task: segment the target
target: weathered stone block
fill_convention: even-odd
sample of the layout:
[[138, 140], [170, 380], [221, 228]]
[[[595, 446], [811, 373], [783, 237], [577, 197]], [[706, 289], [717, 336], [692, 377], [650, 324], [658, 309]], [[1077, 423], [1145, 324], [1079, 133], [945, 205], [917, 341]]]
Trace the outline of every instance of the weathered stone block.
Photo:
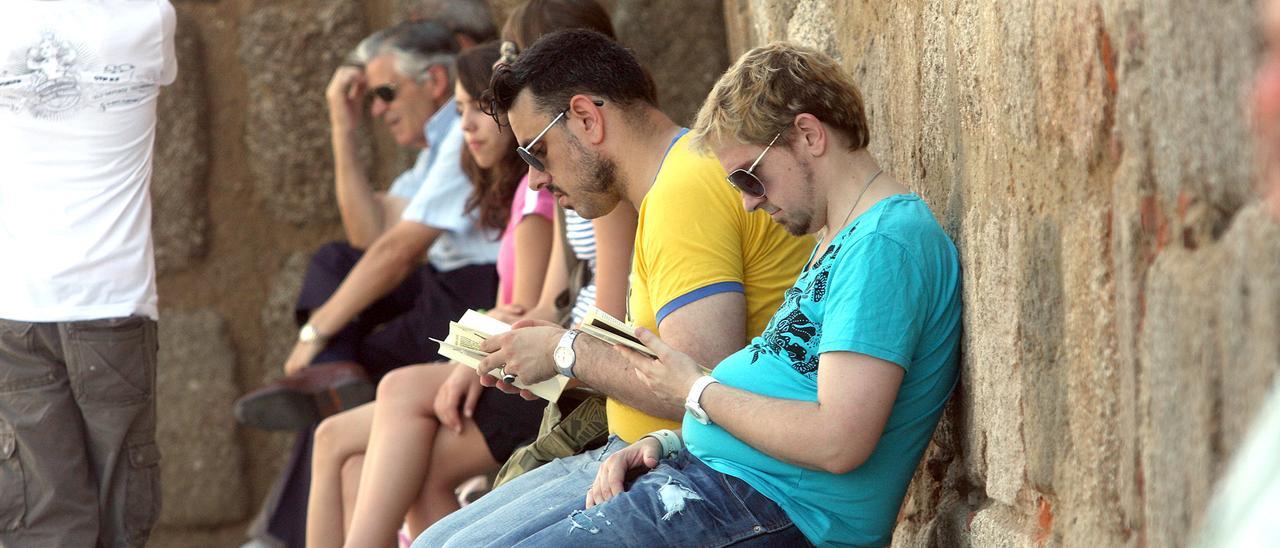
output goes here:
[[662, 109], [678, 123], [689, 126], [712, 86], [728, 65], [727, 48], [722, 4], [716, 0], [659, 0], [653, 1], [617, 0], [612, 13], [614, 26], [620, 42], [633, 51], [639, 61], [652, 72]]
[[967, 546], [989, 548], [1030, 548], [1038, 545], [1035, 530], [1025, 521], [1025, 517], [1013, 508], [996, 504], [980, 510], [973, 516], [968, 525], [968, 535], [965, 541]]
[[158, 119], [152, 182], [154, 250], [157, 270], [161, 273], [184, 268], [205, 255], [207, 244], [208, 216], [207, 176], [209, 159], [208, 113], [207, 94], [203, 73], [204, 63], [203, 52], [196, 26], [179, 11], [176, 45], [179, 73], [175, 83], [163, 89], [158, 100]]
[[1226, 143], [1246, 144], [1250, 138], [1241, 105], [1257, 62], [1256, 13], [1253, 2], [1238, 0], [1222, 2], [1202, 2], [1195, 0], [1167, 0], [1142, 6], [1137, 48], [1142, 48], [1141, 67], [1133, 71], [1145, 92], [1136, 113], [1148, 123], [1154, 180], [1169, 203], [1185, 187], [1214, 206], [1216, 220], [1227, 218], [1250, 198], [1249, 184], [1253, 177], [1250, 146], [1222, 146]]
[[1224, 458], [1234, 453], [1262, 404], [1273, 379], [1280, 371], [1280, 293], [1280, 220], [1271, 216], [1262, 204], [1255, 203], [1238, 212], [1221, 241], [1227, 259], [1220, 293], [1221, 373], [1221, 448]]
[[969, 244], [969, 253], [962, 255], [962, 267], [965, 273], [964, 292], [964, 321], [966, 325], [983, 325], [984, 329], [968, 331], [962, 373], [966, 389], [967, 420], [965, 446], [970, 449], [966, 459], [971, 477], [984, 486], [987, 496], [1006, 505], [1014, 506], [1025, 479], [1026, 459], [1023, 435], [1023, 398], [1019, 370], [1019, 325], [1017, 315], [1010, 312], [1018, 309], [1017, 288], [1021, 280], [1017, 277], [1023, 260], [1023, 242], [1016, 216], [1006, 214], [983, 220], [972, 220], [979, 226]]
[[214, 311], [206, 309], [193, 312], [165, 311], [159, 323], [159, 351], [157, 376], [158, 408], [157, 438], [163, 455], [161, 463], [163, 494], [162, 524], [170, 526], [213, 526], [231, 523], [247, 517], [247, 494], [242, 467], [243, 456], [237, 439], [232, 404], [238, 393], [235, 381], [235, 351], [228, 338], [224, 320]]
[[242, 21], [239, 55], [248, 77], [248, 107], [245, 138], [246, 149], [253, 153], [246, 159], [260, 196], [272, 213], [293, 223], [326, 222], [337, 219], [338, 213], [333, 193], [333, 170], [327, 110], [324, 91], [335, 68], [365, 34], [364, 14], [358, 4], [342, 0], [320, 0], [295, 6], [264, 6], [249, 13]]
[[1213, 444], [1216, 418], [1215, 404], [1218, 361], [1218, 343], [1212, 318], [1216, 315], [1217, 285], [1223, 274], [1223, 253], [1216, 246], [1192, 253], [1177, 249], [1166, 250], [1150, 269], [1146, 296], [1147, 308], [1140, 349], [1138, 406], [1141, 474], [1143, 478], [1143, 514], [1147, 541], [1152, 545], [1171, 546], [1186, 537], [1194, 520], [1208, 501], [1216, 460]]
[[806, 46], [817, 49], [838, 59], [841, 55], [836, 46], [835, 26], [836, 22], [833, 13], [834, 6], [832, 0], [801, 0], [796, 6], [786, 28], [788, 40]]
[[268, 382], [282, 375], [282, 366], [292, 349], [297, 338], [298, 327], [294, 312], [295, 304], [301, 289], [310, 254], [303, 252], [296, 252], [289, 255], [273, 279], [266, 301], [262, 307], [260, 316], [263, 328], [264, 342], [263, 362], [260, 368], [247, 377], [261, 383]]

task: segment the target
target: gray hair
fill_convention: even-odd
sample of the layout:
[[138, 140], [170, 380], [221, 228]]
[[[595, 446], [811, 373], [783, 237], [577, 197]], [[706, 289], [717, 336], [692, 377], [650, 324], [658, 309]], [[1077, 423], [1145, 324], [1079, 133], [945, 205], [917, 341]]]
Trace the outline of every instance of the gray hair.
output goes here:
[[370, 62], [376, 55], [379, 49], [392, 29], [386, 28], [375, 32], [366, 37], [359, 42], [356, 47], [351, 50], [343, 60], [343, 64], [362, 68]]
[[[385, 30], [385, 35], [371, 50], [375, 52], [372, 57], [388, 54], [392, 56], [393, 65], [398, 72], [418, 83], [426, 81], [429, 76], [429, 69], [436, 65], [444, 65], [447, 69], [451, 67], [459, 49], [450, 31], [439, 23], [432, 21], [402, 23]], [[452, 77], [450, 73], [448, 82], [452, 87]], [[452, 71], [446, 69], [446, 75]]]
[[463, 34], [470, 37], [477, 45], [497, 38], [498, 34], [488, 3], [484, 0], [414, 0], [408, 14], [410, 20], [427, 19], [437, 21], [454, 33]]

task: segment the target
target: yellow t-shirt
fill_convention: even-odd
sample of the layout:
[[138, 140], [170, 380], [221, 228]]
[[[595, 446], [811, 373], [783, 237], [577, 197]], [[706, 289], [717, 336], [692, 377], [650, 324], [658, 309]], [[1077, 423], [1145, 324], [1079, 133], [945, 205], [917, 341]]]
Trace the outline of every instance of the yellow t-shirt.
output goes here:
[[[816, 243], [809, 237], [793, 237], [763, 212], [745, 212], [740, 194], [725, 181], [726, 172], [715, 158], [692, 151], [689, 136], [681, 136], [667, 154], [653, 185], [640, 205], [628, 303], [628, 321], [662, 334], [657, 325], [666, 315], [684, 305], [717, 293], [732, 291], [746, 293], [747, 340], [760, 334], [782, 302], [784, 291], [793, 284]], [[606, 407], [610, 430], [629, 443], [650, 432], [663, 428], [678, 429], [679, 423], [655, 418], [610, 398]]]

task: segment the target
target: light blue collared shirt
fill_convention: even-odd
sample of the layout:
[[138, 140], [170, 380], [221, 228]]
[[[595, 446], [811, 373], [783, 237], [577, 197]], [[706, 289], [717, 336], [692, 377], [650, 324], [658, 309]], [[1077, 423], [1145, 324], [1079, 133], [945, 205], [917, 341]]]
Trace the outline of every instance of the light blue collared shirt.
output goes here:
[[499, 247], [498, 232], [480, 228], [474, 215], [465, 212], [465, 205], [474, 188], [462, 170], [460, 162], [463, 144], [461, 123], [454, 101], [450, 100], [429, 119], [424, 131], [428, 144], [426, 174], [423, 183], [404, 211], [401, 218], [445, 231], [428, 250], [427, 259], [438, 271], [447, 271], [471, 265], [496, 263]]

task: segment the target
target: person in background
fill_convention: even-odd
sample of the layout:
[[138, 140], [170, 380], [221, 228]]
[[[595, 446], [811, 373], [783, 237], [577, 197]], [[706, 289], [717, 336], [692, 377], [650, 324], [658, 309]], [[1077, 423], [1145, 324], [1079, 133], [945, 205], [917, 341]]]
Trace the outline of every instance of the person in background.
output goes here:
[[268, 429], [301, 430], [290, 463], [249, 533], [255, 538], [276, 539], [290, 546], [304, 545], [312, 428], [322, 416], [370, 400], [373, 394], [372, 384], [397, 367], [434, 360], [437, 350], [428, 337], [444, 338], [449, 321], [468, 309], [492, 306], [497, 290], [496, 261], [499, 231], [484, 226], [466, 209], [472, 186], [461, 168], [462, 133], [452, 98], [453, 84], [449, 69], [459, 49], [450, 26], [432, 21], [399, 24], [386, 33], [363, 71], [373, 96], [373, 115], [382, 117], [394, 134], [407, 137], [421, 135], [432, 151], [423, 182], [399, 218], [365, 250], [330, 296], [299, 305], [299, 316], [306, 320], [284, 367], [287, 376], [239, 399], [235, 414], [242, 423]]
[[150, 188], [159, 91], [177, 78], [174, 9], [167, 0], [7, 1], [0, 23], [0, 58], [18, 62], [0, 66], [0, 164], [7, 171], [0, 184], [0, 320], [0, 546], [69, 546], [144, 547], [160, 511], [160, 454], [156, 444], [156, 374], [158, 305], [152, 241]]
[[[380, 387], [376, 401], [326, 419], [317, 430], [308, 513], [308, 546], [367, 546], [390, 545], [402, 520], [414, 536], [440, 517], [459, 508], [454, 489], [470, 477], [495, 470], [517, 445], [533, 438], [537, 430], [543, 404], [482, 386], [471, 368], [450, 362], [407, 366], [390, 372]], [[500, 282], [498, 305], [534, 306], [542, 289], [552, 244], [552, 221], [555, 205], [549, 192], [532, 190], [524, 184], [526, 168], [514, 150], [515, 142], [509, 130], [503, 131], [493, 118], [481, 113], [476, 97], [487, 87], [493, 64], [500, 58], [497, 41], [465, 51], [456, 61], [455, 102], [460, 112], [465, 143], [462, 162], [475, 186], [473, 201], [484, 219], [505, 225], [498, 265]]]

